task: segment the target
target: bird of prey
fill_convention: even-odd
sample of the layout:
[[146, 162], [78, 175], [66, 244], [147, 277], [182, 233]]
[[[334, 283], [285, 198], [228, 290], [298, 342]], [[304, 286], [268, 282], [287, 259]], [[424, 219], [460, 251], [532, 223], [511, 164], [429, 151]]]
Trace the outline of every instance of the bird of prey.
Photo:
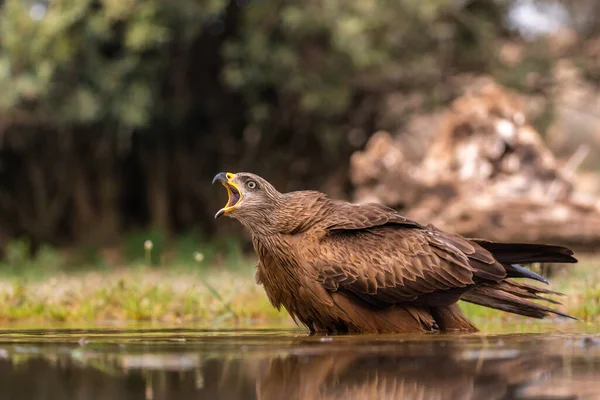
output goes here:
[[440, 230], [431, 225], [424, 226], [381, 204], [356, 204], [332, 200], [319, 191], [301, 191], [281, 193], [263, 178], [247, 172], [223, 173], [214, 176], [213, 183], [220, 182], [228, 191], [227, 205], [216, 213], [215, 218], [225, 215], [236, 219], [249, 230], [258, 260], [256, 279], [263, 286], [272, 305], [279, 309], [283, 306], [296, 322], [305, 325], [311, 332], [332, 333], [377, 333], [386, 332], [477, 331], [476, 327], [463, 315], [457, 303], [461, 300], [529, 317], [543, 318], [552, 314], [572, 318], [533, 299], [559, 304], [545, 295], [560, 293], [509, 278], [526, 278], [547, 283], [544, 278], [520, 265], [541, 262], [576, 263], [572, 250], [560, 246], [516, 243], [501, 243], [478, 239], [470, 239]]

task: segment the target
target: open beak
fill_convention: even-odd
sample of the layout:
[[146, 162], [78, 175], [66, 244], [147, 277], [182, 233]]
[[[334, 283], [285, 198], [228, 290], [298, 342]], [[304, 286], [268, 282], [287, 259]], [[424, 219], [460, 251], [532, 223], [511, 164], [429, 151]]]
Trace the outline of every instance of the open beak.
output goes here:
[[230, 173], [221, 172], [214, 177], [212, 183], [219, 182], [227, 189], [228, 196], [228, 200], [226, 205], [218, 211], [215, 215], [215, 219], [219, 217], [232, 211], [235, 207], [242, 200], [242, 196], [238, 186], [233, 182], [234, 174]]

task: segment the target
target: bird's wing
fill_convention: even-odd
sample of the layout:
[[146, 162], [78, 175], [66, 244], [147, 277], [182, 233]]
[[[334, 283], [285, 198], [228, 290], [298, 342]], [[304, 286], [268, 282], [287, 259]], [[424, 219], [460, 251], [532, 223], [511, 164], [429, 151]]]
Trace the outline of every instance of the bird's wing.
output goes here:
[[462, 237], [423, 227], [406, 219], [406, 224], [395, 212], [384, 215], [378, 211], [385, 209], [372, 207], [362, 215], [357, 207], [351, 210], [355, 213], [331, 218], [338, 221], [330, 229], [329, 234], [321, 239], [318, 257], [313, 258], [311, 262], [322, 285], [329, 291], [338, 291], [350, 293], [373, 305], [380, 306], [426, 298], [436, 296], [450, 296], [453, 303], [469, 287], [480, 281], [501, 281], [506, 275], [505, 270], [488, 251]]
[[375, 203], [358, 204], [346, 203], [336, 205], [335, 212], [329, 214], [324, 222], [325, 229], [330, 232], [346, 230], [359, 230], [387, 224], [394, 224], [403, 225], [409, 227], [422, 228], [422, 225], [401, 215], [394, 210], [381, 204]]

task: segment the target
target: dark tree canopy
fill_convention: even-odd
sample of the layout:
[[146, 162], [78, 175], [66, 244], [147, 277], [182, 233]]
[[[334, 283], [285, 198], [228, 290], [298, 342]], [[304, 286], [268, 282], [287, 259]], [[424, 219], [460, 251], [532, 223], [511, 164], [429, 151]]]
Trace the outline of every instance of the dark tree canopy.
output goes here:
[[[0, 246], [10, 238], [25, 236], [37, 243], [67, 244], [80, 242], [107, 243], [134, 228], [152, 226], [169, 233], [198, 229], [207, 234], [217, 233], [212, 218], [221, 201], [210, 188], [210, 177], [220, 170], [253, 170], [267, 177], [283, 189], [320, 188], [337, 198], [348, 194], [347, 159], [376, 129], [399, 130], [412, 114], [444, 105], [458, 93], [452, 77], [467, 73], [496, 75], [501, 81], [526, 92], [549, 92], [545, 79], [555, 55], [535, 42], [527, 42], [507, 23], [513, 1], [461, 1], [426, 0], [417, 2], [380, 1], [352, 2], [341, 0], [327, 1], [192, 0], [104, 1], [97, 0], [37, 1], [7, 0], [0, 5]], [[595, 36], [598, 22], [584, 18], [598, 10], [597, 2], [565, 2], [582, 40]], [[499, 41], [512, 41], [535, 49], [508, 69], [497, 53]], [[599, 68], [591, 62], [584, 69], [588, 79], [597, 80]], [[533, 85], [526, 73], [534, 69], [539, 76]]]

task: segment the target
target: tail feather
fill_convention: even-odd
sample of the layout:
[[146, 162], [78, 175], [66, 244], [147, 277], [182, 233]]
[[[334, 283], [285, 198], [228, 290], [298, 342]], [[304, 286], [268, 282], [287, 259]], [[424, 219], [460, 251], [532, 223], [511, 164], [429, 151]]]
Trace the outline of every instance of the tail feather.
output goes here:
[[565, 247], [552, 245], [539, 244], [507, 243], [495, 242], [482, 239], [470, 239], [487, 250], [501, 263], [510, 265], [515, 264], [527, 264], [541, 262], [572, 263], [576, 263], [577, 259], [573, 255], [573, 251]]
[[530, 300], [540, 300], [556, 304], [560, 304], [559, 302], [539, 295], [542, 294], [550, 294], [561, 295], [560, 293], [545, 289], [516, 282], [510, 280], [506, 280], [499, 283], [481, 284], [463, 295], [461, 299], [468, 302], [504, 311], [520, 315], [541, 319], [553, 314], [572, 319], [577, 319], [564, 313], [541, 304], [536, 303]]
[[508, 265], [504, 265], [507, 273], [507, 278], [526, 278], [538, 281], [549, 285], [549, 281], [540, 275], [534, 272], [519, 265], [515, 264], [510, 264]]
[[[520, 315], [536, 318], [544, 318], [553, 314], [567, 318], [577, 319], [569, 315], [539, 303], [539, 301], [560, 305], [558, 301], [543, 295], [563, 295], [554, 291], [507, 279], [497, 283], [482, 283], [463, 295], [461, 299], [468, 302]], [[573, 251], [565, 247], [552, 245], [513, 243], [501, 243], [478, 239], [471, 240], [491, 253], [495, 259], [505, 267], [507, 278], [527, 278], [548, 284], [547, 280], [538, 274], [525, 268], [518, 264], [525, 264], [549, 262], [562, 263], [576, 263], [577, 259], [573, 255]]]
[[493, 286], [498, 290], [523, 298], [543, 301], [554, 304], [561, 305], [561, 303], [551, 298], [540, 296], [540, 294], [549, 295], [565, 296], [562, 293], [547, 289], [526, 284], [510, 280], [505, 280]]

